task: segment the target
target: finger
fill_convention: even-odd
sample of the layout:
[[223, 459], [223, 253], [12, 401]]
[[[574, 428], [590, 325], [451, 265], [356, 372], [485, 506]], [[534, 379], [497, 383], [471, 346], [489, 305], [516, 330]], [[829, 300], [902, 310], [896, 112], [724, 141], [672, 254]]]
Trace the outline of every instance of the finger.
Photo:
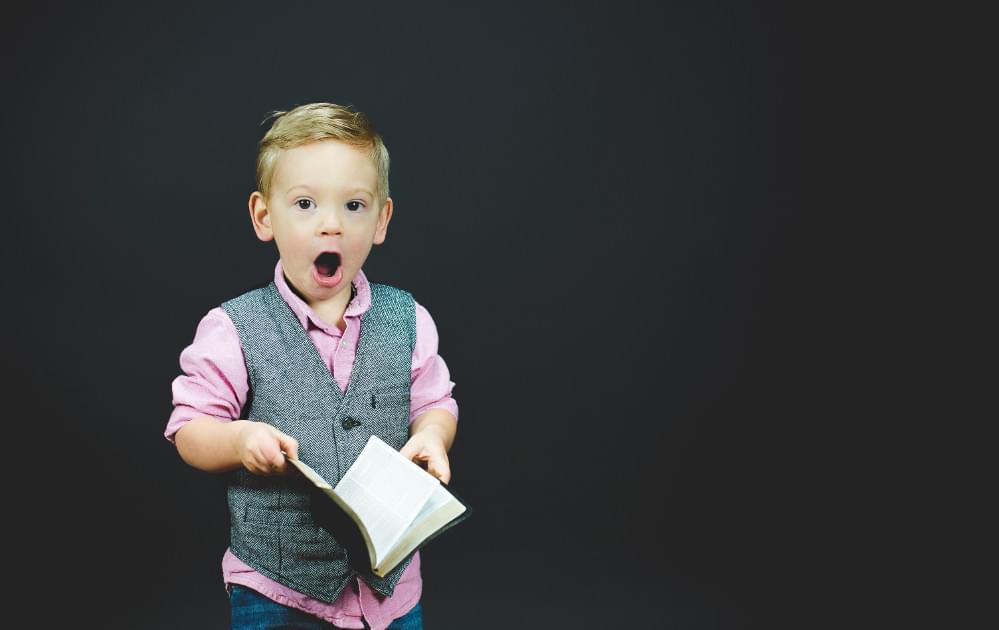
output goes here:
[[408, 445], [407, 443], [400, 451], [401, 454], [409, 460], [421, 468], [426, 470], [430, 456], [426, 450], [421, 447]]
[[286, 470], [286, 459], [284, 453], [288, 453], [289, 457], [297, 458], [297, 453], [298, 443], [296, 439], [271, 426], [269, 426], [271, 440], [267, 444], [268, 447], [266, 452], [268, 461], [275, 470]]
[[282, 457], [279, 452], [270, 453], [265, 449], [260, 449], [252, 461], [256, 474], [263, 475], [271, 475], [280, 471], [281, 463], [277, 460]]
[[298, 459], [298, 441], [294, 438], [283, 433], [279, 433], [279, 441], [280, 449], [286, 453], [289, 458], [294, 459]]
[[266, 475], [271, 474], [270, 465], [261, 457], [255, 457], [248, 461], [245, 465], [248, 471], [256, 475]]
[[265, 474], [266, 467], [266, 459], [261, 452], [259, 445], [255, 443], [249, 444], [244, 453], [243, 462], [244, 467], [250, 472], [258, 475]]
[[450, 473], [448, 470], [444, 470], [433, 473], [435, 477], [437, 477], [442, 483], [447, 484], [450, 482]]
[[285, 459], [281, 452], [280, 446], [273, 445], [266, 449], [266, 462], [273, 467], [281, 467], [284, 463]]
[[400, 450], [400, 453], [409, 460], [413, 461], [416, 456], [419, 452], [417, 447], [413, 445], [412, 441], [408, 441]]
[[271, 440], [265, 440], [260, 446], [260, 465], [271, 472], [277, 472], [283, 470], [285, 462], [284, 456], [281, 453], [281, 449], [275, 435]]
[[428, 462], [428, 472], [439, 479], [445, 484], [450, 481], [450, 472], [449, 463], [446, 457], [437, 456], [432, 458]]

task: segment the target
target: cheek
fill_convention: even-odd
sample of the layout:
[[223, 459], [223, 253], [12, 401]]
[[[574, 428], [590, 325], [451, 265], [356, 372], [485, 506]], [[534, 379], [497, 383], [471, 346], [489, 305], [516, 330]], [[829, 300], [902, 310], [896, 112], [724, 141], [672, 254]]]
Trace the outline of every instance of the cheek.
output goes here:
[[369, 252], [371, 247], [371, 243], [369, 239], [364, 241], [358, 241], [344, 244], [344, 251], [350, 261], [354, 263], [355, 265], [360, 266]]
[[303, 259], [308, 258], [311, 250], [310, 245], [310, 240], [292, 231], [286, 231], [276, 238], [278, 249], [282, 256], [291, 259]]

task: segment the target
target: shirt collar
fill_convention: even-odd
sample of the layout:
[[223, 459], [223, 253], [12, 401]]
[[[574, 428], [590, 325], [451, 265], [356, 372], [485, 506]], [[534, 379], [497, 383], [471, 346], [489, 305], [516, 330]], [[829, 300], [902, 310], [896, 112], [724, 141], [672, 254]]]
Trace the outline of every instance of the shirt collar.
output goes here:
[[[284, 275], [280, 259], [275, 266], [274, 277], [274, 282], [279, 292], [306, 331], [309, 327], [307, 323], [311, 320], [314, 326], [339, 336], [340, 332], [334, 324], [329, 324], [321, 319], [309, 305], [291, 289]], [[358, 271], [352, 283], [355, 294], [348, 304], [344, 314], [344, 318], [359, 317], [369, 309], [371, 304], [371, 296], [370, 285], [362, 269]]]

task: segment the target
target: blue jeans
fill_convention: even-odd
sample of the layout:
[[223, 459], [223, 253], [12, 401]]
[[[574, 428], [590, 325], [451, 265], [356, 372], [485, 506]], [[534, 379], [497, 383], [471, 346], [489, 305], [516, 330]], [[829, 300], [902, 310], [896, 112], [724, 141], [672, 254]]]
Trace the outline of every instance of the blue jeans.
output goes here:
[[[285, 606], [271, 600], [249, 588], [233, 584], [231, 588], [230, 600], [231, 610], [231, 630], [281, 630], [285, 629], [308, 630], [330, 630], [338, 627], [297, 609]], [[421, 603], [417, 602], [413, 609], [401, 617], [395, 619], [386, 630], [422, 630], [422, 610]]]

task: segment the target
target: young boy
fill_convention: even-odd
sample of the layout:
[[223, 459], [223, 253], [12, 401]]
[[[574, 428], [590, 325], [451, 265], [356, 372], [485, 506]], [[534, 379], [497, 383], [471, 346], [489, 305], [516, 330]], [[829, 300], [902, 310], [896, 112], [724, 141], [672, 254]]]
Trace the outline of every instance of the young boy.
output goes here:
[[284, 457], [300, 457], [335, 486], [371, 435], [377, 435], [446, 483], [451, 478], [447, 454], [456, 433], [457, 413], [448, 368], [437, 353], [438, 335], [430, 314], [405, 291], [369, 282], [361, 269], [373, 245], [384, 242], [394, 206], [388, 188], [389, 157], [383, 141], [363, 114], [338, 105], [317, 102], [279, 113], [258, 146], [257, 189], [249, 198], [250, 219], [259, 240], [275, 240], [279, 255], [272, 283], [227, 301], [207, 313], [180, 359], [184, 374], [173, 381], [173, 410], [165, 432], [187, 464], [206, 471], [227, 472], [231, 540], [222, 562], [223, 578], [230, 595], [233, 628], [316, 627], [421, 629], [419, 552], [382, 579], [348, 564], [347, 552], [328, 531], [316, 524], [308, 486]]

